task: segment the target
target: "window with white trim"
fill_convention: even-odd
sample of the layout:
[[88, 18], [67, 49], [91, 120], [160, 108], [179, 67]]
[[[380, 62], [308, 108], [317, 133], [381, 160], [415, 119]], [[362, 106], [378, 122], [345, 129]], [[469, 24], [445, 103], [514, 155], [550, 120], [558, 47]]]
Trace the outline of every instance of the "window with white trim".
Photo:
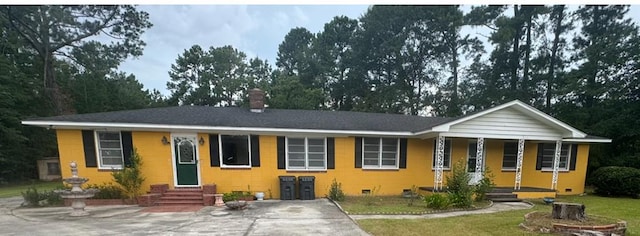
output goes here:
[[[452, 147], [451, 146], [451, 139], [445, 139], [444, 151], [443, 160], [443, 168], [446, 169], [450, 169]], [[434, 148], [432, 162], [432, 168], [434, 168], [435, 170], [436, 164], [436, 160], [437, 160], [436, 156], [437, 152], [437, 137], [436, 139], [433, 148]]]
[[365, 168], [369, 168], [373, 169], [377, 168], [382, 169], [398, 169], [399, 149], [399, 139], [395, 138], [368, 138], [366, 137], [362, 139], [363, 145], [363, 159], [362, 157], [363, 162], [362, 167]]
[[121, 136], [120, 132], [106, 131], [96, 131], [95, 133], [97, 142], [98, 158], [99, 168], [112, 168], [119, 169], [123, 167], [123, 150], [121, 140]]
[[220, 155], [222, 167], [251, 167], [250, 139], [250, 135], [219, 135], [220, 145]]
[[[553, 170], [553, 161], [555, 156], [555, 152], [556, 144], [554, 143], [542, 143], [543, 147], [542, 164], [542, 170]], [[569, 170], [569, 158], [571, 155], [571, 151], [570, 144], [562, 144], [561, 148], [559, 164], [559, 170]]]
[[503, 153], [503, 154], [502, 170], [516, 170], [517, 160], [518, 147], [518, 143], [516, 142], [504, 142]]
[[326, 138], [307, 138], [309, 137], [301, 138], [287, 137], [286, 141], [287, 165], [286, 169], [291, 170], [326, 170], [327, 163], [326, 148]]

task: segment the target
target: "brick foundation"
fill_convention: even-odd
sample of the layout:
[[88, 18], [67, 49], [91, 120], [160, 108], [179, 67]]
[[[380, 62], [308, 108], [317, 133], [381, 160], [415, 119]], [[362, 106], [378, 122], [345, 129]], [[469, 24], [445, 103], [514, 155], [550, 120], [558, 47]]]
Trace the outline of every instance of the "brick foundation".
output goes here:
[[203, 194], [216, 194], [217, 192], [217, 185], [215, 184], [206, 184], [208, 185], [203, 185], [202, 190], [203, 190]]
[[205, 207], [206, 206], [213, 206], [215, 202], [215, 198], [214, 194], [203, 194], [203, 199]]

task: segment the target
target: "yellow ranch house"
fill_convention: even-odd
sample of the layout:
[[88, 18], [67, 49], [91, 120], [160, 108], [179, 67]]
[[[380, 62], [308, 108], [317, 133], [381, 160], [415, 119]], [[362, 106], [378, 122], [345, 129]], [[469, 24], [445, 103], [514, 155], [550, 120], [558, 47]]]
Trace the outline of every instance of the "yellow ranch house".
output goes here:
[[218, 193], [251, 190], [271, 193], [273, 198], [280, 198], [280, 176], [315, 176], [314, 192], [319, 197], [326, 195], [334, 178], [340, 183], [346, 195], [358, 195], [376, 189], [380, 195], [399, 195], [416, 185], [424, 190], [442, 190], [447, 175], [456, 162], [465, 162], [472, 183], [482, 178], [486, 169], [490, 169], [497, 187], [522, 198], [539, 197], [583, 193], [590, 145], [596, 143], [608, 143], [612, 140], [586, 134], [520, 101], [515, 100], [486, 110], [455, 118], [432, 117], [341, 111], [293, 110], [264, 108], [264, 92], [254, 88], [250, 93], [250, 108], [232, 107], [180, 106], [26, 119], [23, 124], [55, 129], [63, 178], [70, 177], [69, 162], [78, 162], [80, 176], [90, 178], [89, 184], [99, 184], [112, 181], [111, 172], [127, 165], [134, 147], [142, 158], [146, 192], [153, 184], [168, 184], [169, 188], [194, 187], [216, 184]]

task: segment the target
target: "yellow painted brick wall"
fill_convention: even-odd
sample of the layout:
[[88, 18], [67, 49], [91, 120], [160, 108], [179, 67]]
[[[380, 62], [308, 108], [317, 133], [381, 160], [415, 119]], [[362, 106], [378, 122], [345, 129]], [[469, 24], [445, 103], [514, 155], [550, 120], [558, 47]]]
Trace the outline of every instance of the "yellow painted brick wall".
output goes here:
[[[277, 168], [276, 136], [260, 136], [261, 166], [244, 169], [228, 169], [206, 165], [201, 166], [203, 183], [207, 184], [216, 183], [219, 192], [246, 191], [249, 184], [252, 191], [264, 191], [267, 195], [270, 188], [272, 197], [279, 198], [279, 176], [287, 175], [294, 176], [315, 176], [315, 187], [316, 197], [323, 197], [327, 193], [334, 178], [341, 183], [343, 191], [349, 195], [359, 195], [363, 189], [379, 188], [378, 194], [385, 195], [401, 194], [403, 189], [409, 189], [412, 185], [421, 186], [433, 186], [433, 175], [431, 169], [432, 140], [408, 139], [407, 169], [391, 170], [365, 170], [355, 167], [354, 137], [341, 137], [335, 138], [335, 168], [320, 172], [288, 171]], [[201, 158], [209, 156], [208, 144], [200, 150]]]
[[507, 170], [503, 171], [502, 166], [504, 149], [504, 142], [501, 140], [485, 140], [486, 158], [485, 162], [486, 162], [485, 166], [489, 169], [494, 176], [494, 181], [496, 186], [509, 187], [513, 187], [515, 183], [515, 171]]
[[[359, 195], [363, 189], [379, 188], [379, 195], [395, 195], [414, 186], [433, 186], [434, 174], [432, 169], [433, 139], [409, 139], [407, 151], [407, 168], [396, 170], [368, 170], [354, 167], [354, 153], [355, 139], [351, 137], [335, 137], [335, 169], [318, 172], [289, 171], [277, 169], [276, 136], [260, 136], [260, 167], [238, 169], [211, 167], [209, 153], [208, 134], [202, 133], [197, 136], [207, 141], [204, 145], [198, 145], [201, 177], [201, 184], [217, 184], [218, 192], [247, 191], [249, 184], [252, 192], [263, 191], [269, 198], [269, 188], [273, 198], [279, 198], [279, 175], [316, 176], [315, 187], [316, 197], [323, 197], [327, 193], [333, 179], [342, 183], [343, 190], [349, 195]], [[148, 191], [150, 184], [166, 183], [173, 187], [174, 182], [171, 145], [163, 145], [160, 140], [165, 136], [170, 139], [170, 132], [146, 132], [134, 131], [132, 134], [133, 144], [143, 159], [143, 169], [146, 179], [143, 191]], [[73, 160], [78, 161], [79, 175], [90, 179], [89, 184], [112, 182], [111, 171], [85, 167], [81, 130], [56, 130], [63, 178], [70, 177], [69, 162]], [[577, 194], [583, 192], [589, 146], [579, 144], [576, 171], [560, 172], [558, 188], [560, 194]], [[530, 187], [551, 188], [551, 172], [535, 171], [537, 144], [526, 141], [523, 167], [522, 186]], [[485, 140], [486, 164], [494, 174], [497, 186], [510, 187], [514, 185], [515, 172], [501, 170], [503, 146], [503, 140]], [[468, 139], [453, 138], [452, 165], [461, 160], [466, 163]], [[573, 191], [569, 193], [564, 192], [567, 187]], [[451, 171], [445, 171], [446, 176]]]

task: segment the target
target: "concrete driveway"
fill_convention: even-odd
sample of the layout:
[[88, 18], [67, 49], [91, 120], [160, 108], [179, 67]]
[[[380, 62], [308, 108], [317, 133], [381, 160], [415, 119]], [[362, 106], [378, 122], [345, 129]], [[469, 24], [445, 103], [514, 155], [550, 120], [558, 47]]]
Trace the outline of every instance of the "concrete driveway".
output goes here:
[[[320, 199], [308, 201], [295, 200], [291, 201], [272, 200], [268, 201], [253, 201], [248, 209], [240, 211], [228, 211], [221, 208], [211, 207], [205, 207], [196, 212], [164, 213], [148, 213], [140, 212], [142, 208], [135, 206], [99, 206], [86, 208], [92, 215], [85, 217], [69, 217], [70, 207], [28, 208], [17, 208], [22, 201], [21, 197], [0, 199], [0, 235], [135, 235], [297, 235], [367, 235], [346, 215], [326, 199]], [[229, 215], [213, 216], [220, 213]]]

